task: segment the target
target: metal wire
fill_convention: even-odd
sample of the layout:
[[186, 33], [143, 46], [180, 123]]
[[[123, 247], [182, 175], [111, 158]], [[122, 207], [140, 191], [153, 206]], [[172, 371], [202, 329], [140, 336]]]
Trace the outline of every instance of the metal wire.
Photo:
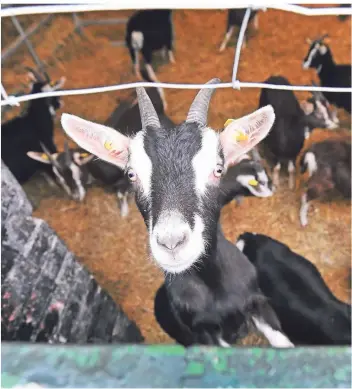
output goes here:
[[[101, 93], [106, 92], [135, 88], [139, 86], [159, 88], [158, 87], [174, 89], [228, 88], [240, 89], [241, 88], [263, 88], [280, 90], [305, 91], [338, 92], [351, 93], [352, 88], [323, 87], [305, 86], [278, 85], [253, 82], [243, 82], [236, 79], [239, 63], [240, 54], [243, 41], [250, 15], [251, 9], [261, 9], [262, 7], [250, 6], [246, 12], [242, 23], [235, 54], [232, 78], [232, 82], [206, 85], [202, 84], [182, 84], [155, 82], [139, 82], [99, 87], [46, 92], [16, 97], [12, 96], [8, 97], [5, 90], [1, 84], [3, 99], [0, 106], [9, 105], [17, 105], [21, 102], [47, 97]], [[120, 10], [125, 8], [124, 4], [118, 3], [105, 2], [104, 4], [94, 5], [59, 5], [12, 7], [0, 10], [0, 17], [15, 15], [35, 14], [42, 13], [77, 12], [114, 10]], [[271, 5], [265, 8], [273, 8], [305, 15], [332, 15], [341, 14], [352, 15], [352, 8], [316, 8], [312, 9], [294, 5]], [[237, 5], [228, 4], [229, 8], [243, 8], [243, 4], [238, 3]], [[140, 0], [131, 0], [127, 5], [127, 9], [133, 9], [133, 3]], [[155, 4], [152, 6], [143, 5], [143, 9], [155, 8]], [[198, 8], [204, 8], [192, 5], [191, 9]], [[224, 4], [217, 4], [217, 9]], [[171, 8], [178, 9], [177, 5]]]

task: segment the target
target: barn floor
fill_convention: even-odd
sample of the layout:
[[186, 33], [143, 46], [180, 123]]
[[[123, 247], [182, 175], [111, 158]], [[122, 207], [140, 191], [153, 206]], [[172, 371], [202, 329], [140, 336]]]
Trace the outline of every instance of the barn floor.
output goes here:
[[[81, 205], [70, 200], [60, 191], [51, 188], [38, 176], [26, 185], [25, 189], [37, 207], [34, 214], [48, 222], [69, 247], [96, 277], [98, 281], [139, 325], [148, 343], [170, 343], [171, 341], [156, 323], [153, 314], [153, 297], [163, 278], [161, 273], [148, 257], [146, 228], [134, 203], [128, 218], [124, 220], [120, 218], [114, 194], [106, 193], [99, 187], [92, 188]], [[241, 232], [250, 231], [266, 234], [281, 241], [316, 264], [334, 294], [343, 301], [350, 301], [351, 217], [350, 202], [338, 199], [315, 203], [310, 213], [310, 224], [304, 229], [300, 227], [298, 216], [299, 200], [304, 177], [297, 177], [297, 190], [289, 191], [287, 187], [287, 176], [282, 174], [280, 190], [272, 197], [267, 199], [247, 198], [239, 208], [233, 202], [222, 210], [222, 223], [225, 234], [233, 242]], [[301, 64], [308, 48], [304, 39], [328, 32], [331, 38], [330, 46], [337, 63], [349, 63], [351, 54], [350, 30], [352, 21], [340, 22], [335, 16], [306, 17], [282, 11], [269, 10], [259, 16], [259, 32], [252, 31], [248, 46], [242, 51], [238, 76], [241, 81], [263, 81], [272, 74], [283, 74], [295, 85], [309, 84], [312, 79], [317, 80], [314, 71], [304, 71]], [[57, 16], [46, 30], [33, 38], [38, 54], [47, 62], [52, 79], [64, 75], [68, 78], [65, 88], [74, 88], [105, 85], [134, 81], [127, 49], [122, 47], [111, 47], [106, 38], [117, 40], [124, 37], [123, 27], [88, 27], [84, 38], [71, 34], [73, 24], [70, 16]], [[215, 76], [230, 82], [234, 52], [234, 38], [225, 52], [220, 54], [218, 50], [226, 25], [226, 11], [176, 11], [174, 15], [176, 40], [176, 64], [158, 63], [158, 77], [162, 82], [204, 83]], [[56, 138], [59, 148], [63, 148], [64, 137], [59, 121], [60, 113], [67, 112], [103, 123], [115, 108], [118, 100], [134, 94], [131, 90], [110, 93], [63, 97], [66, 106], [60, 111], [56, 124]], [[244, 116], [257, 108], [260, 90], [256, 89], [237, 90], [217, 90], [210, 107], [209, 122], [214, 128], [220, 128], [228, 118]], [[19, 64], [33, 65], [24, 49], [4, 65], [3, 82], [9, 93], [26, 82], [24, 70]], [[196, 91], [167, 89], [166, 96], [169, 105], [167, 113], [176, 123], [184, 119]], [[317, 130], [307, 144], [327, 138], [350, 137], [351, 117], [339, 110], [341, 126], [337, 131]], [[109, 13], [87, 13], [83, 18], [100, 18], [125, 16], [131, 12], [113, 12]], [[243, 344], [264, 344], [265, 340], [254, 336], [244, 340]], [[301, 101], [310, 94], [301, 92], [296, 94]], [[14, 109], [6, 118], [18, 112]]]

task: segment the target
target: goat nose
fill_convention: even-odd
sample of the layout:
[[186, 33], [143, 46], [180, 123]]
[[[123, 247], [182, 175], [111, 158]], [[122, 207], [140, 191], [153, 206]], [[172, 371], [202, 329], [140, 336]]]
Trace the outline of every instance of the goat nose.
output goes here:
[[188, 238], [188, 235], [186, 231], [174, 231], [176, 232], [166, 233], [162, 233], [158, 234], [157, 239], [157, 243], [162, 246], [168, 250], [173, 251], [180, 248], [185, 244]]

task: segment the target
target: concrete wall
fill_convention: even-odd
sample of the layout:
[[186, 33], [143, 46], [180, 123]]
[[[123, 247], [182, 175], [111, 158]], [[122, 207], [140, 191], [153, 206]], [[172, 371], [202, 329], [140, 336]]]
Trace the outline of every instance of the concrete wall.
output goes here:
[[122, 310], [97, 283], [94, 278], [75, 258], [56, 234], [45, 221], [32, 217], [32, 208], [22, 188], [1, 160], [2, 197], [1, 202], [2, 217], [1, 221], [2, 237], [1, 251], [2, 311], [2, 340], [13, 340], [74, 343], [100, 342], [122, 342], [137, 343], [143, 341], [142, 335], [134, 322], [130, 321]]

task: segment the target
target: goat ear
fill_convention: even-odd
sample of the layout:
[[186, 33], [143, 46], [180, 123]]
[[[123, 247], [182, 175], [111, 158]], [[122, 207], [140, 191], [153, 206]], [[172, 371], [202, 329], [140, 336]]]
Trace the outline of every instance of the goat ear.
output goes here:
[[113, 129], [100, 124], [94, 123], [83, 119], [76, 116], [64, 113], [61, 117], [61, 123], [64, 130], [80, 147], [103, 160], [124, 169], [128, 160], [129, 138], [125, 136]]
[[275, 120], [275, 114], [272, 106], [268, 105], [258, 110], [253, 113], [236, 120], [231, 121], [225, 128], [220, 135], [220, 139], [224, 154], [226, 167], [238, 163], [241, 159], [242, 156], [248, 152], [262, 140], [267, 136]]
[[[29, 151], [28, 153], [27, 151], [27, 156], [30, 157], [30, 158], [46, 164], [51, 164], [51, 162], [49, 158], [45, 153]], [[54, 155], [53, 156], [54, 158]]]
[[74, 152], [73, 155], [73, 159], [76, 164], [80, 166], [82, 166], [86, 164], [91, 161], [94, 157], [94, 155], [88, 153], [82, 152]]

